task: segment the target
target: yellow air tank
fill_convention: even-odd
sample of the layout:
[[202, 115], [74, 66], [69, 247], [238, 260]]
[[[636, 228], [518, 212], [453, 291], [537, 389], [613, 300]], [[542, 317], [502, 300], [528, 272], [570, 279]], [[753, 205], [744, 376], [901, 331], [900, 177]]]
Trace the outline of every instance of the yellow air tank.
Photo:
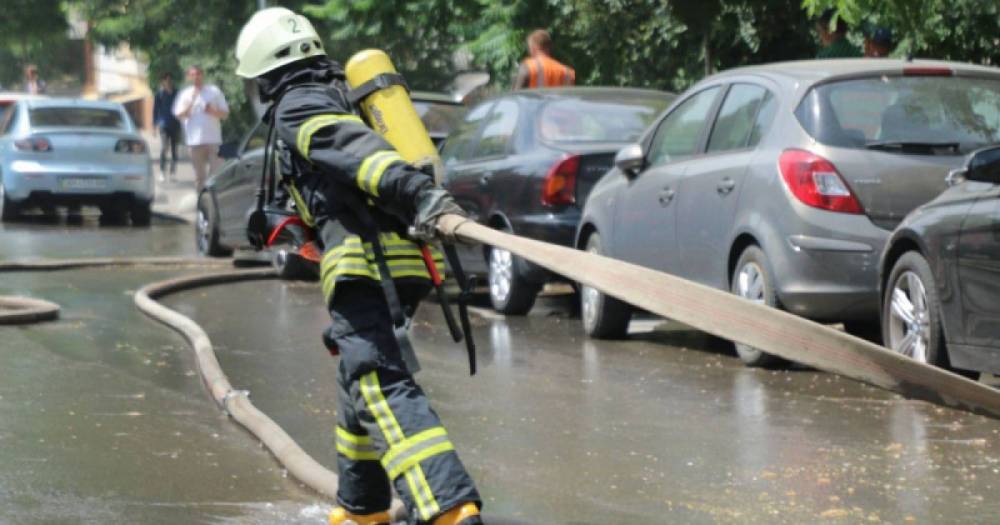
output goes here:
[[368, 87], [379, 87], [360, 99], [357, 103], [370, 126], [390, 143], [406, 161], [420, 168], [432, 168], [436, 182], [440, 183], [443, 172], [443, 166], [437, 151], [404, 86], [397, 82], [379, 82], [378, 76], [387, 75], [382, 81], [398, 77], [398, 73], [387, 54], [381, 50], [369, 49], [360, 52], [351, 57], [345, 67], [346, 79], [352, 90], [356, 90], [374, 79], [377, 83]]

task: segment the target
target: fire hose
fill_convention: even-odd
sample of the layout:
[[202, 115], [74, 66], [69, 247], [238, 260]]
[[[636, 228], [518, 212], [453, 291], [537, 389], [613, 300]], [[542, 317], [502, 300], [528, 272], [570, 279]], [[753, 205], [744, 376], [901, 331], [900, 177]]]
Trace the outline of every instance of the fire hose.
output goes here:
[[489, 228], [455, 214], [440, 218], [438, 229], [445, 237], [467, 242], [480, 243], [504, 249], [542, 267], [647, 311], [684, 324], [718, 337], [749, 345], [762, 351], [821, 370], [837, 374], [911, 397], [1000, 418], [1000, 391], [936, 367], [921, 363], [864, 340], [780, 310], [751, 302], [725, 292], [640, 266], [607, 257], [516, 236]]

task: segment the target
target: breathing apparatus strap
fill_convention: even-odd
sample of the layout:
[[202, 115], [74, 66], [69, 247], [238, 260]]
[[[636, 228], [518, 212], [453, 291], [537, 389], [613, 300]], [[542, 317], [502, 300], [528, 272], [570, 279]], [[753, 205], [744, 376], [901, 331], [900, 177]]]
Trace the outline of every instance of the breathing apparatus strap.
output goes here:
[[351, 90], [347, 93], [347, 97], [351, 104], [355, 105], [362, 100], [377, 91], [396, 85], [402, 86], [408, 93], [410, 90], [402, 74], [394, 73], [382, 73]]
[[469, 361], [470, 375], [475, 375], [477, 370], [476, 351], [468, 311], [468, 307], [472, 294], [472, 281], [468, 279], [463, 269], [456, 249], [454, 244], [443, 242], [442, 247], [451, 269], [460, 288], [460, 292], [457, 301], [461, 326], [461, 331], [457, 333], [448, 303], [442, 300], [441, 304], [446, 312], [445, 316], [452, 331], [454, 340], [458, 343], [464, 337]]

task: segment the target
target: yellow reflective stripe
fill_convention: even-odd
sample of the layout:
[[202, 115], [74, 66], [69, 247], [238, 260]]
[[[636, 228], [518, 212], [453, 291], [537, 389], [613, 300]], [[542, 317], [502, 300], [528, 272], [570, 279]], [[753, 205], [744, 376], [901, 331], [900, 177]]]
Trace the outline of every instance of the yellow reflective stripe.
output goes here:
[[362, 162], [358, 170], [356, 177], [356, 183], [359, 188], [371, 195], [378, 197], [378, 183], [385, 170], [394, 162], [398, 162], [403, 160], [401, 156], [395, 151], [389, 150], [382, 150], [374, 153], [365, 158]]
[[[386, 439], [390, 448], [398, 446], [405, 440], [405, 436], [389, 405], [382, 392], [377, 373], [373, 371], [363, 376], [360, 381], [361, 392], [368, 408]], [[427, 521], [440, 512], [440, 508], [431, 490], [421, 467], [417, 465], [403, 473], [413, 496], [422, 520]]]
[[381, 390], [380, 383], [375, 371], [363, 375], [360, 382], [361, 390], [367, 406], [386, 439], [389, 446], [393, 446], [405, 438], [402, 430]]
[[363, 121], [356, 115], [343, 114], [339, 115], [332, 114], [316, 115], [308, 119], [301, 125], [297, 134], [296, 143], [297, 148], [303, 157], [308, 158], [312, 137], [318, 130], [328, 126], [344, 122], [355, 122], [364, 125]]
[[392, 446], [382, 460], [383, 466], [388, 467], [400, 456], [408, 452], [419, 445], [433, 439], [448, 436], [444, 427], [438, 426], [423, 431]]
[[[421, 495], [416, 499], [418, 506], [418, 510], [423, 520], [428, 521], [435, 515], [440, 512], [440, 508], [431, 490], [421, 467], [417, 466], [406, 473], [412, 476], [419, 487], [420, 491], [415, 493]], [[411, 490], [414, 483], [411, 483]]]
[[350, 448], [342, 443], [336, 442], [336, 448], [337, 452], [349, 459], [355, 461], [376, 461], [379, 459], [377, 451], [361, 451]]
[[369, 436], [353, 434], [338, 425], [336, 428], [336, 434], [337, 438], [353, 445], [372, 445], [373, 441], [371, 437]]
[[292, 182], [286, 185], [294, 201], [299, 214], [303, 221], [310, 227], [315, 226], [315, 222], [303, 198]]
[[409, 470], [424, 460], [435, 455], [454, 450], [454, 448], [443, 427], [436, 427], [425, 431], [405, 440], [397, 446], [391, 447], [381, 460], [384, 469], [391, 479], [395, 479], [405, 471]]

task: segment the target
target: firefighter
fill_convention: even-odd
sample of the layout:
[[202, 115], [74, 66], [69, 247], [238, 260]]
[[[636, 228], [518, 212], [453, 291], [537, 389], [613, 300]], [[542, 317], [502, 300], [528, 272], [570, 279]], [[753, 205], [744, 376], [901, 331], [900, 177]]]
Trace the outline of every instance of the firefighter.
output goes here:
[[[442, 525], [480, 525], [481, 498], [440, 421], [402, 356], [406, 336], [400, 337], [399, 315], [410, 316], [430, 289], [430, 275], [413, 236], [426, 241], [434, 238], [437, 219], [446, 214], [465, 214], [446, 191], [435, 186], [431, 176], [403, 161], [399, 154], [357, 115], [340, 65], [328, 58], [319, 36], [306, 18], [282, 7], [258, 11], [243, 28], [236, 45], [237, 75], [255, 80], [262, 100], [271, 104], [264, 120], [273, 130], [283, 183], [304, 222], [315, 228], [322, 246], [321, 286], [332, 320], [323, 340], [335, 345], [340, 355], [337, 383], [339, 405], [335, 435], [339, 476], [338, 505], [329, 516], [330, 524], [388, 524], [392, 484], [406, 505], [411, 523]], [[433, 261], [443, 269], [443, 260], [437, 252]]]

